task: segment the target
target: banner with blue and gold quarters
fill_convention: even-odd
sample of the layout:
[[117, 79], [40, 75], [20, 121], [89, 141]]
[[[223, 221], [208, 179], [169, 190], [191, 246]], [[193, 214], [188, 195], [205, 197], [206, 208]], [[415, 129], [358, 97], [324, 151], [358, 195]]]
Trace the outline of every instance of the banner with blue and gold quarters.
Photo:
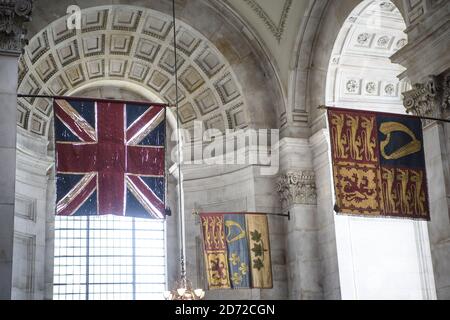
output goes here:
[[246, 228], [245, 215], [241, 214], [226, 214], [224, 216], [228, 257], [230, 276], [232, 287], [237, 289], [244, 288], [250, 288], [250, 282], [249, 257], [247, 235]]
[[200, 213], [203, 239], [206, 270], [209, 289], [243, 289], [258, 288], [267, 289], [273, 287], [268, 222], [267, 215], [251, 213], [233, 213]]
[[364, 216], [386, 216], [430, 220], [421, 119], [411, 116], [344, 109], [338, 108], [329, 108], [328, 113], [336, 204], [339, 213]]

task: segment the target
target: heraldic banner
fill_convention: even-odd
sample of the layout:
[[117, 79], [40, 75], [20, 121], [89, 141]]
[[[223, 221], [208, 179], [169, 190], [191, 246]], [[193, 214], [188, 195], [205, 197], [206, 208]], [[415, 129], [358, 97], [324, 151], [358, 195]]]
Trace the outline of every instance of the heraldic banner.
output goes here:
[[232, 213], [200, 213], [201, 220], [204, 248], [205, 263], [209, 288], [212, 289], [222, 289], [269, 288], [273, 288], [269, 238], [269, 229], [266, 215], [258, 214]]
[[63, 216], [80, 216], [109, 214], [145, 218], [164, 219], [165, 211], [165, 112], [164, 106], [103, 100], [75, 99], [54, 99], [54, 117], [57, 178], [56, 179], [57, 195], [56, 214]]
[[361, 111], [336, 108], [328, 108], [328, 116], [331, 145], [334, 183], [337, 211], [344, 214], [366, 216], [386, 216], [430, 220], [426, 176], [421, 119], [412, 116]]

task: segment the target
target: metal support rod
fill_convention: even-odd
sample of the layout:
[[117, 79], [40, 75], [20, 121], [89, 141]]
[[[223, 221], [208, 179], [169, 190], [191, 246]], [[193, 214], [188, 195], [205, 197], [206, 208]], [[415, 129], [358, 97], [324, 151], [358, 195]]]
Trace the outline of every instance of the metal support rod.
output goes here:
[[[273, 213], [255, 212], [209, 212], [207, 213], [214, 214], [260, 214], [270, 216], [274, 216], [287, 217], [289, 221], [291, 218], [290, 212], [289, 210], [287, 214], [279, 213]], [[194, 209], [192, 212], [193, 215], [199, 215], [200, 213], [200, 212]]]
[[116, 99], [94, 98], [87, 97], [67, 96], [49, 95], [27, 94], [22, 94], [18, 93], [17, 96], [19, 98], [34, 98], [55, 99], [59, 99], [82, 100], [94, 100], [100, 102], [125, 102], [133, 104], [152, 104], [150, 105], [166, 108], [174, 107], [176, 105], [172, 105], [163, 103], [156, 103], [149, 101], [124, 101]]
[[[450, 119], [439, 118], [423, 116], [413, 115], [409, 114], [405, 114], [404, 116], [417, 118], [427, 120], [443, 122], [450, 123]], [[344, 110], [355, 111], [357, 110], [343, 108], [326, 106], [325, 105], [321, 105], [317, 107], [320, 110], [325, 109]], [[395, 115], [403, 115], [401, 114], [391, 113], [381, 112], [383, 113]]]
[[173, 35], [174, 63], [175, 96], [175, 100], [177, 127], [177, 133], [178, 141], [177, 145], [178, 161], [178, 203], [180, 223], [180, 255], [181, 277], [182, 281], [186, 282], [186, 277], [187, 273], [186, 268], [186, 248], [185, 221], [184, 202], [183, 179], [181, 168], [182, 158], [182, 140], [180, 127], [178, 95], [178, 65], [177, 52], [176, 29], [176, 21], [175, 0], [172, 0]]

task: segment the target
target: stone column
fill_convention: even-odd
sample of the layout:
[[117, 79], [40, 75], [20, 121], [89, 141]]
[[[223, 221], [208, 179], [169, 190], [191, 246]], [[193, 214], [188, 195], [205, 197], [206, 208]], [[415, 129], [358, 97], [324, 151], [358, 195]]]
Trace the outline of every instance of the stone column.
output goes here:
[[[406, 69], [399, 77], [406, 78], [412, 83], [413, 89], [404, 93], [404, 105], [409, 112], [418, 115], [441, 118], [449, 118], [450, 112], [449, 84], [450, 80], [450, 57], [448, 53], [450, 49], [450, 2], [433, 0], [403, 0], [403, 12], [407, 26], [408, 44], [398, 51], [391, 57], [391, 61], [402, 65]], [[450, 124], [441, 122], [424, 121], [424, 128], [425, 152], [431, 212], [431, 221], [428, 225], [437, 297], [439, 299], [450, 299], [450, 171], [450, 164], [449, 159], [450, 153]]]
[[15, 177], [16, 155], [16, 119], [17, 99], [16, 95], [18, 71], [18, 57], [22, 52], [25, 31], [22, 27], [23, 23], [30, 20], [32, 5], [32, 0], [0, 0], [0, 105], [2, 112], [0, 119], [0, 161], [1, 165], [0, 180], [0, 299], [10, 299], [12, 283], [12, 265], [14, 230]]
[[277, 188], [284, 213], [290, 211], [291, 219], [285, 221], [286, 239], [286, 262], [288, 281], [288, 290], [289, 298], [294, 300], [323, 299], [323, 294], [320, 276], [320, 261], [318, 249], [317, 226], [316, 218], [317, 210], [315, 174], [312, 168], [312, 159], [310, 146], [307, 139], [284, 138], [280, 142], [280, 155], [281, 173], [277, 182]]
[[53, 166], [51, 170], [47, 174], [47, 180], [48, 178], [46, 193], [46, 206], [45, 237], [44, 280], [44, 300], [53, 300], [54, 264], [55, 221], [55, 217], [56, 189], [56, 178], [55, 167]]
[[[431, 221], [428, 225], [437, 299], [450, 299], [450, 124], [444, 122], [424, 120], [424, 142], [427, 170], [428, 186], [431, 215]], [[439, 76], [431, 76], [427, 82], [415, 84], [412, 90], [404, 93], [404, 103], [407, 110], [412, 114], [439, 118], [450, 119], [450, 69]]]
[[332, 183], [331, 179], [332, 175], [331, 169], [329, 147], [329, 134], [327, 129], [321, 129], [311, 136], [309, 140], [311, 144], [313, 159], [313, 166], [316, 176], [317, 198], [317, 218], [316, 216], [319, 257], [321, 262], [321, 283], [323, 290], [324, 299], [329, 300], [336, 300], [341, 299], [341, 291], [337, 245], [335, 220], [333, 206], [334, 196], [332, 190]]
[[179, 220], [177, 196], [177, 179], [173, 176], [169, 174], [167, 178], [168, 180], [167, 204], [171, 211], [171, 216], [167, 217], [166, 224], [166, 234], [167, 276], [167, 289], [171, 290], [175, 288], [176, 283], [179, 279], [181, 270], [180, 269], [180, 250], [179, 227]]

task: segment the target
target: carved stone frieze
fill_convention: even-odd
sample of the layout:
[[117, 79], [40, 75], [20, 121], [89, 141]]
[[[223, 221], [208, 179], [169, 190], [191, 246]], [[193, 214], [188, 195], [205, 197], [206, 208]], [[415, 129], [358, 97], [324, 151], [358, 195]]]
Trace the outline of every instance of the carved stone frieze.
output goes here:
[[277, 192], [278, 192], [283, 206], [290, 206], [296, 204], [302, 204], [313, 205], [317, 203], [317, 198], [315, 180], [315, 175], [313, 171], [307, 170], [301, 171], [289, 171], [279, 177], [277, 183]]
[[22, 24], [31, 20], [32, 4], [32, 0], [0, 0], [0, 54], [16, 55], [20, 55], [24, 46], [28, 43], [25, 38], [26, 30]]

